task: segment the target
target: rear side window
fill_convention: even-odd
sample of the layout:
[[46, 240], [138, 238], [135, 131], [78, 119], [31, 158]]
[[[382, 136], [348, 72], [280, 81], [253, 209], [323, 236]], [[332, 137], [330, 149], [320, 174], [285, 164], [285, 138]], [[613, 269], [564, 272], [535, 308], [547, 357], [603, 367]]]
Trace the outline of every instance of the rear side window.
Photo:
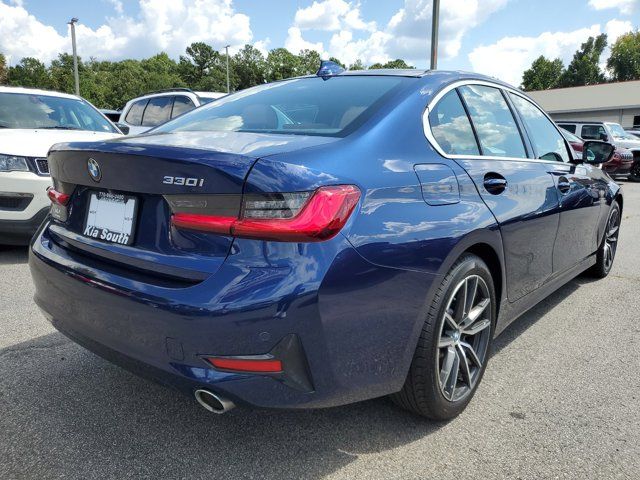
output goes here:
[[520, 132], [509, 107], [499, 88], [480, 85], [466, 85], [458, 88], [468, 108], [470, 116], [476, 131], [483, 155], [488, 156], [503, 157], [526, 158], [526, 153]]
[[453, 90], [443, 96], [429, 114], [429, 123], [433, 136], [440, 147], [446, 154], [461, 155], [479, 155], [479, 151], [471, 125], [457, 92]]
[[195, 108], [195, 106], [191, 99], [185, 96], [176, 96], [174, 101], [172, 113], [170, 118], [174, 118], [182, 114]]
[[603, 126], [599, 125], [582, 125], [581, 137], [584, 139], [595, 140], [600, 140], [605, 138], [606, 132]]
[[173, 97], [169, 96], [165, 96], [163, 97], [158, 97], [150, 99], [148, 104], [144, 112], [142, 124], [144, 126], [154, 126], [159, 125], [169, 120], [173, 102]]
[[148, 100], [147, 99], [134, 102], [126, 115], [125, 120], [129, 125], [141, 125], [143, 113], [146, 106], [147, 106]]
[[573, 134], [577, 133], [576, 132], [576, 125], [564, 124], [559, 124], [560, 127], [569, 132]]
[[514, 94], [510, 94], [512, 100], [515, 106], [522, 118], [536, 154], [537, 158], [545, 160], [567, 162], [570, 160], [564, 139], [549, 119], [532, 103], [524, 98]]

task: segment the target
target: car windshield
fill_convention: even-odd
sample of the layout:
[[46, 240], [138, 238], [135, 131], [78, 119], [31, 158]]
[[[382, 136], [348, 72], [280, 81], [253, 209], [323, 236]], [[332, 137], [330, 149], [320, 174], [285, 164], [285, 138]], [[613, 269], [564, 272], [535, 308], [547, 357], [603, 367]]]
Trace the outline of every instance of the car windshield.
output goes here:
[[399, 76], [345, 76], [326, 79], [318, 77], [301, 78], [254, 87], [225, 97], [156, 128], [153, 132], [199, 131], [230, 131], [331, 136], [344, 136], [352, 131], [368, 118], [394, 93], [413, 79]]
[[113, 133], [117, 132], [114, 126], [109, 122], [94, 108], [86, 102], [80, 99], [34, 94], [0, 92], [0, 128], [27, 129], [44, 129], [83, 130]]
[[633, 136], [626, 132], [619, 124], [613, 123], [606, 123], [609, 129], [614, 138], [620, 139], [637, 140]]

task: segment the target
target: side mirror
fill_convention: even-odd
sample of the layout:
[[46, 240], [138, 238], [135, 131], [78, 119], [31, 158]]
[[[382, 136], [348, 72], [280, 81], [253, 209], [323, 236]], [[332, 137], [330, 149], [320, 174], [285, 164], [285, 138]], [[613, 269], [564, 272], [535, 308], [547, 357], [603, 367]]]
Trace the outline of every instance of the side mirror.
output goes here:
[[130, 127], [127, 125], [123, 123], [118, 122], [114, 124], [116, 125], [116, 126], [124, 135], [128, 135], [130, 131]]
[[597, 141], [586, 141], [583, 146], [583, 163], [594, 165], [602, 164], [608, 162], [614, 154], [615, 147], [609, 143]]
[[608, 142], [609, 140], [608, 135], [605, 133], [601, 133], [599, 139], [604, 142]]

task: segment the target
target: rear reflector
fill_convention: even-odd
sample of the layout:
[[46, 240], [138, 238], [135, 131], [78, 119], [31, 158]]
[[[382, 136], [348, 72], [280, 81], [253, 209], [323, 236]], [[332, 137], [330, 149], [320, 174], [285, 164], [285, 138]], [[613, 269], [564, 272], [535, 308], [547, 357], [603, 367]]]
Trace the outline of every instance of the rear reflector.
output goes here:
[[279, 241], [300, 242], [314, 242], [327, 240], [335, 236], [344, 226], [360, 198], [360, 190], [353, 185], [323, 186], [314, 192], [279, 193], [262, 195], [247, 195], [242, 201], [242, 213], [237, 217], [174, 212], [172, 216], [172, 224], [178, 228], [188, 229], [229, 235], [237, 237]]
[[54, 189], [51, 186], [47, 191], [48, 196], [52, 203], [64, 206], [66, 206], [70, 199], [70, 195], [59, 192]]
[[278, 373], [282, 372], [282, 364], [280, 360], [271, 358], [261, 359], [235, 358], [227, 357], [208, 357], [207, 360], [215, 367], [222, 370], [236, 371], [241, 372], [264, 373]]

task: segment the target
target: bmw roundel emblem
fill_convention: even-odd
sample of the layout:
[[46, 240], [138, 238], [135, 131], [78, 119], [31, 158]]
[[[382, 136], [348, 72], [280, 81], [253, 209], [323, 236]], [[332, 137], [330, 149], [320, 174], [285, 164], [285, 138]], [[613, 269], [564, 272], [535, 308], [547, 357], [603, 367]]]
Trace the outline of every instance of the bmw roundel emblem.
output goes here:
[[89, 174], [94, 181], [99, 182], [101, 179], [102, 175], [100, 167], [98, 163], [95, 159], [91, 158], [89, 158], [87, 164], [87, 166]]

